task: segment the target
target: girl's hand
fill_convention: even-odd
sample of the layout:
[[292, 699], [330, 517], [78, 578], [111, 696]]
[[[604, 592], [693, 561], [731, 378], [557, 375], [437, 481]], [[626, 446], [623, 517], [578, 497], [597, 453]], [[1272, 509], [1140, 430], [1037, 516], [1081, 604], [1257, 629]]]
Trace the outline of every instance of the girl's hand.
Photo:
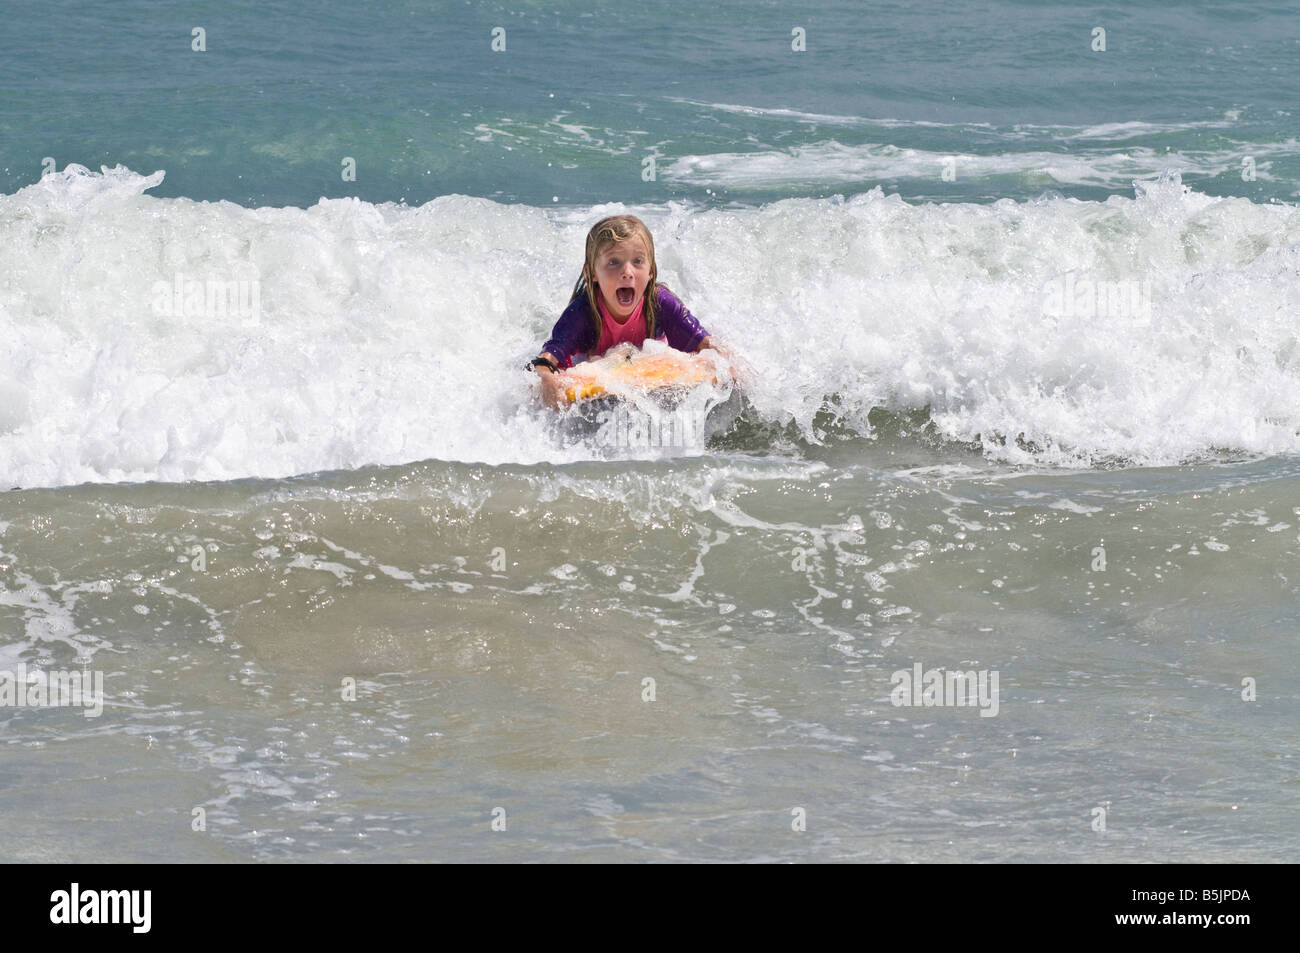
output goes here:
[[564, 394], [564, 389], [557, 374], [540, 367], [538, 371], [541, 381], [542, 400], [549, 407], [558, 411], [561, 407]]
[[732, 379], [733, 383], [744, 388], [751, 377], [752, 371], [747, 363], [730, 348], [723, 344], [714, 342], [711, 336], [705, 338], [701, 343], [696, 353], [708, 348], [716, 351], [725, 359], [728, 371]]
[[[539, 377], [543, 402], [552, 409], [560, 409], [563, 401], [564, 389], [559, 375], [543, 365], [536, 365], [533, 370]], [[541, 357], [554, 361], [554, 357], [544, 352]]]

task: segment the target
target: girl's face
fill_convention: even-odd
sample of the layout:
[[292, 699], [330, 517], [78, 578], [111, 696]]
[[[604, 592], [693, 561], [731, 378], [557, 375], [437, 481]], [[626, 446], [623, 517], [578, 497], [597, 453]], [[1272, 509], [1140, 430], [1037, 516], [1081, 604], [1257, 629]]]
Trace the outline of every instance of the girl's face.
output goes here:
[[595, 258], [595, 284], [606, 306], [615, 318], [622, 320], [630, 316], [643, 296], [650, 278], [650, 261], [644, 241], [635, 236], [626, 241], [605, 246]]

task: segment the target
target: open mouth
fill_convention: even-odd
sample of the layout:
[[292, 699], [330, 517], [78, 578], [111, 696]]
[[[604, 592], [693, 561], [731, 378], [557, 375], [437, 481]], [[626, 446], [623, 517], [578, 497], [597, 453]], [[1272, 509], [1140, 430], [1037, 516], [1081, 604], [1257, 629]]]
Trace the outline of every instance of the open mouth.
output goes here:
[[618, 304], [622, 307], [628, 307], [632, 305], [635, 295], [634, 289], [629, 287], [621, 287], [614, 290]]

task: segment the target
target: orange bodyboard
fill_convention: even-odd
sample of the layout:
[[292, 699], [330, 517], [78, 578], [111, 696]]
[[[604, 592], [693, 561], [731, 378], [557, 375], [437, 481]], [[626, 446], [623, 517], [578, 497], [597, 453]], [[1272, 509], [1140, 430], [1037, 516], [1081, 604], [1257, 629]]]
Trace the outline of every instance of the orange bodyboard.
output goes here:
[[670, 386], [691, 387], [704, 383], [716, 383], [715, 367], [707, 358], [674, 350], [646, 353], [629, 346], [621, 346], [599, 359], [581, 363], [561, 374], [566, 399], [572, 403], [595, 397], [632, 391], [647, 392]]

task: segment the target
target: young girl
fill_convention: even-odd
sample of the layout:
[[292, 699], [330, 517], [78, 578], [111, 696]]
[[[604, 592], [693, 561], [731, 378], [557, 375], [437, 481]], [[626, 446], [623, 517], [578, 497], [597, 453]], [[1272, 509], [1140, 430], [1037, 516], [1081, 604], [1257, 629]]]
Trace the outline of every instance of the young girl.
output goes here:
[[563, 389], [557, 376], [561, 369], [571, 367], [575, 359], [597, 358], [610, 348], [625, 342], [640, 347], [648, 337], [664, 340], [675, 349], [693, 353], [713, 345], [708, 334], [669, 288], [658, 284], [653, 241], [647, 226], [636, 216], [622, 215], [603, 219], [594, 225], [587, 236], [583, 271], [574, 288], [570, 303], [561, 315], [541, 353], [530, 365], [540, 377], [543, 399], [551, 408], [560, 406]]

